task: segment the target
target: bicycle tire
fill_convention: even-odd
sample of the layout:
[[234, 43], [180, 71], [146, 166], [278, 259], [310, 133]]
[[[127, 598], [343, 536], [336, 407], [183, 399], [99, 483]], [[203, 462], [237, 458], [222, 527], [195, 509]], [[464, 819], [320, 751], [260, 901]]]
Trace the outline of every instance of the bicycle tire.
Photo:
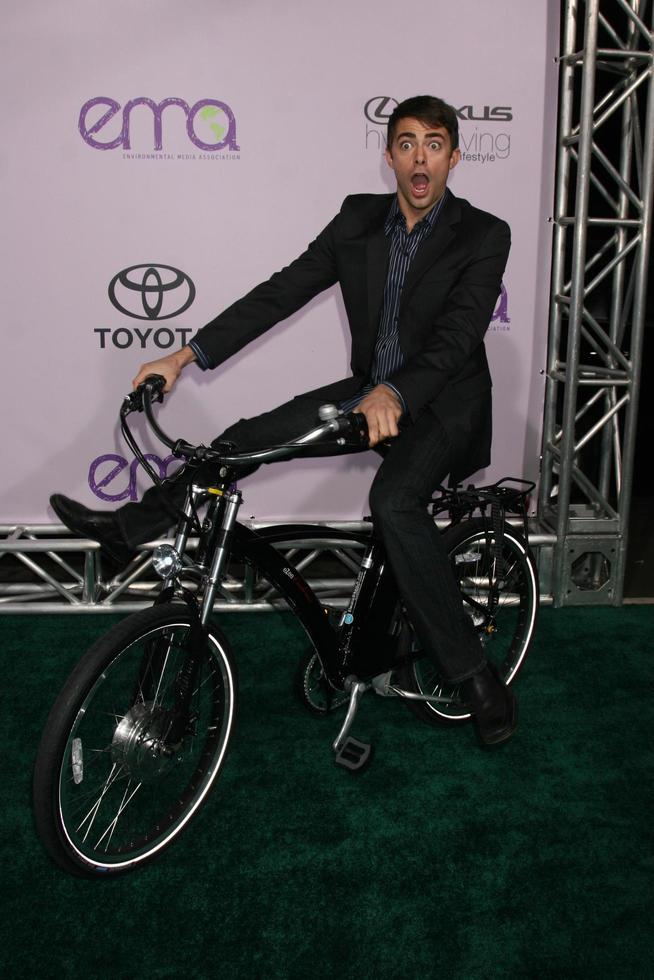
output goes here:
[[[505, 683], [513, 683], [522, 667], [535, 631], [539, 601], [538, 573], [534, 560], [523, 537], [512, 527], [506, 525], [503, 536], [502, 555], [505, 566], [504, 574], [498, 584], [499, 590], [496, 608], [490, 609], [490, 583], [496, 558], [492, 523], [482, 518], [475, 518], [445, 530], [444, 540], [455, 576], [461, 590], [465, 609], [470, 616], [484, 646], [487, 659], [494, 663]], [[408, 709], [421, 720], [433, 725], [450, 725], [463, 723], [471, 720], [471, 713], [461, 700], [458, 686], [445, 682], [430, 659], [423, 657], [409, 663], [399, 671], [396, 678], [397, 686], [415, 693], [451, 698], [444, 703], [405, 700]], [[405, 641], [407, 648], [416, 641], [409, 627]]]
[[162, 605], [134, 613], [100, 638], [77, 664], [62, 689], [47, 719], [35, 762], [33, 790], [36, 829], [50, 857], [65, 871], [83, 877], [108, 877], [127, 872], [159, 856], [175, 840], [201, 808], [224, 765], [235, 726], [237, 701], [237, 680], [232, 651], [222, 632], [211, 625], [191, 697], [192, 710], [186, 730], [175, 746], [165, 743], [171, 720], [172, 688], [184, 655], [192, 621], [188, 608], [177, 605]]

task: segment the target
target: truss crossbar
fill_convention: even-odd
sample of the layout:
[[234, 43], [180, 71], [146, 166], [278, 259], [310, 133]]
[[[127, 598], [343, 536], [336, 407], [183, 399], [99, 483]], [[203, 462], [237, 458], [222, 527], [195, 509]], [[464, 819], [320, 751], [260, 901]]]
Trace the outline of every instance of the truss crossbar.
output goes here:
[[[97, 542], [72, 537], [63, 526], [34, 525], [17, 528], [0, 525], [0, 613], [126, 613], [152, 605], [163, 584], [152, 571], [152, 549], [164, 539], [142, 546], [136, 559], [122, 573], [109, 577], [104, 575]], [[324, 605], [336, 609], [346, 608], [352, 594], [365, 547], [338, 532], [370, 528], [364, 521], [317, 524], [321, 529], [327, 526], [334, 530], [334, 537], [293, 540], [292, 531], [288, 540], [275, 545], [289, 563], [298, 569]], [[215, 611], [262, 611], [275, 609], [285, 605], [278, 592], [248, 565], [232, 566], [227, 570]], [[552, 550], [555, 535], [530, 532], [530, 543], [535, 549]], [[541, 575], [542, 599], [547, 602], [550, 560], [546, 559]], [[14, 559], [10, 575], [6, 558]], [[191, 552], [198, 543], [192, 539], [188, 547]], [[253, 528], [264, 526], [255, 522], [247, 522]], [[16, 575], [16, 563], [22, 567]], [[436, 521], [441, 527], [446, 521]], [[519, 526], [522, 521], [511, 521]]]

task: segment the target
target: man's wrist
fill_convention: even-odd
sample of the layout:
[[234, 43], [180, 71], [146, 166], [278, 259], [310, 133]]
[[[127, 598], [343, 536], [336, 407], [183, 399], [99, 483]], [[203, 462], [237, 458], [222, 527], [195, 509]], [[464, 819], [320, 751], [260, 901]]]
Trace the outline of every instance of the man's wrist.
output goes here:
[[401, 409], [403, 413], [406, 413], [406, 404], [402, 395], [398, 389], [390, 382], [385, 381], [380, 383], [382, 385], [390, 391], [396, 398]]
[[172, 355], [171, 354], [180, 370], [196, 360], [196, 355], [194, 351], [190, 346], [186, 345]]
[[193, 352], [195, 361], [201, 370], [204, 371], [214, 366], [213, 365], [205, 353], [195, 337], [188, 342], [190, 343], [186, 346]]

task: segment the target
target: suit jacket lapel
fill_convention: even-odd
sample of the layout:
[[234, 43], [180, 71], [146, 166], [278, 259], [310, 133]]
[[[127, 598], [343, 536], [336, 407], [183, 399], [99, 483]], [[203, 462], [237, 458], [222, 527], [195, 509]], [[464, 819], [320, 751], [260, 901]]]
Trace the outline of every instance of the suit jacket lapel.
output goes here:
[[421, 245], [407, 273], [403, 288], [403, 298], [407, 295], [421, 277], [439, 258], [455, 236], [456, 226], [461, 220], [460, 206], [457, 199], [450, 193], [448, 200], [444, 202], [441, 214], [437, 218], [436, 225], [432, 233]]

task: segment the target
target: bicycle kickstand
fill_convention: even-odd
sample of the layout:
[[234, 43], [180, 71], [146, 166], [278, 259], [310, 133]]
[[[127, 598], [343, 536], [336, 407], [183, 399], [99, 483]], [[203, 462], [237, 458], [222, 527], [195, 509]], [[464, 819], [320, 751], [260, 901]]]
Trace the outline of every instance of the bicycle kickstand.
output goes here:
[[371, 762], [373, 749], [371, 744], [361, 741], [348, 734], [352, 725], [362, 696], [371, 685], [367, 683], [358, 681], [353, 675], [345, 679], [345, 689], [349, 694], [349, 702], [346, 717], [337, 737], [333, 744], [336, 764], [355, 772], [359, 772]]

